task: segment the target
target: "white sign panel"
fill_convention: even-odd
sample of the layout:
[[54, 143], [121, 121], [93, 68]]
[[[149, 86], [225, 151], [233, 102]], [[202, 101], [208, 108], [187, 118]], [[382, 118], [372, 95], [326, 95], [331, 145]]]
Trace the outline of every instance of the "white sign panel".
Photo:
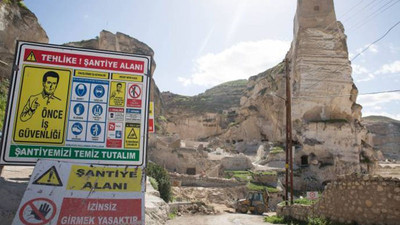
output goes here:
[[0, 164], [32, 165], [39, 159], [55, 159], [65, 161], [77, 161], [86, 163], [126, 165], [143, 165], [146, 157], [149, 88], [150, 82], [150, 67], [151, 57], [139, 55], [35, 43], [19, 42], [15, 62], [18, 67], [13, 72], [9, 104], [7, 110], [1, 147]]
[[30, 180], [29, 184], [13, 221], [13, 225], [70, 224], [127, 224], [131, 225], [144, 224], [144, 183], [141, 168], [133, 166], [101, 166], [90, 164], [78, 164], [48, 160], [39, 160], [36, 165]]

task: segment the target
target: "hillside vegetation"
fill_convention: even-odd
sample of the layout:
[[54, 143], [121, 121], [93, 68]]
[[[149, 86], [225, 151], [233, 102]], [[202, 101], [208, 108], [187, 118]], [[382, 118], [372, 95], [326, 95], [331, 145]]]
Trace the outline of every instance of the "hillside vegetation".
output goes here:
[[6, 79], [2, 79], [0, 83], [0, 131], [1, 131], [3, 126], [5, 113], [7, 101], [7, 97], [8, 91], [9, 81]]
[[246, 88], [247, 80], [243, 79], [242, 80], [230, 81], [219, 85], [207, 90], [203, 93], [192, 97], [175, 94], [168, 92], [163, 92], [162, 95], [167, 110], [172, 110], [176, 109], [181, 110], [199, 113], [211, 112], [212, 113], [220, 113], [224, 110], [233, 107], [238, 107], [240, 103], [240, 97], [243, 96], [243, 93]]

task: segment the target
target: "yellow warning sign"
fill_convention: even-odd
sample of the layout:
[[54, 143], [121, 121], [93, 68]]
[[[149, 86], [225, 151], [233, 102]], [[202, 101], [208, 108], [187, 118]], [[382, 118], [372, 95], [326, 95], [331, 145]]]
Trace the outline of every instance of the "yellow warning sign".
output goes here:
[[143, 82], [143, 76], [138, 75], [134, 75], [122, 74], [115, 73], [113, 74], [112, 75], [112, 79], [115, 80], [134, 81], [137, 82]]
[[63, 186], [62, 182], [59, 176], [55, 167], [56, 166], [53, 166], [33, 182], [33, 184], [41, 185], [58, 186]]
[[111, 82], [110, 96], [109, 103], [110, 106], [117, 106], [124, 107], [125, 103], [125, 93], [126, 83], [124, 82]]
[[125, 148], [131, 148], [138, 149], [140, 146], [140, 124], [136, 123], [126, 123], [125, 128]]
[[149, 117], [154, 117], [154, 102], [152, 101], [150, 102], [149, 113]]
[[142, 172], [140, 168], [127, 168], [123, 167], [119, 168], [111, 167], [92, 167], [88, 166], [72, 165], [71, 170], [66, 189], [69, 190], [92, 191], [103, 192], [136, 192], [141, 191], [141, 186]]
[[68, 114], [67, 115], [71, 74], [70, 70], [47, 67], [25, 66], [22, 73], [20, 92], [18, 94], [17, 111], [13, 133], [13, 140], [18, 143], [24, 142], [46, 144], [64, 144], [64, 139], [65, 125]]
[[25, 61], [36, 62], [37, 61], [35, 56], [33, 52], [34, 51], [31, 51], [27, 58], [26, 57]]
[[75, 70], [75, 76], [78, 77], [84, 77], [93, 78], [104, 79], [108, 79], [109, 77], [109, 73], [105, 72], [90, 71], [82, 70]]

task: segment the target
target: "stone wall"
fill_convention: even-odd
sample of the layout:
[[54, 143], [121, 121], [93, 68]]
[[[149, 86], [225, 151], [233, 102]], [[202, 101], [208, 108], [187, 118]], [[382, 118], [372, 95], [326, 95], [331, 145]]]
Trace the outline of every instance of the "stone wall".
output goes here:
[[205, 177], [197, 176], [185, 175], [174, 173], [170, 173], [170, 177], [172, 185], [173, 184], [180, 184], [181, 186], [196, 187], [230, 187], [243, 186], [247, 184], [247, 182], [241, 182], [234, 179], [228, 179], [212, 177]]
[[239, 154], [239, 155], [232, 157], [226, 157], [221, 160], [221, 170], [245, 170], [252, 169], [253, 167], [251, 160], [246, 156], [243, 154]]
[[363, 175], [358, 175], [354, 174], [345, 177], [341, 177], [337, 180], [327, 185], [319, 201], [310, 206], [301, 205], [285, 206], [279, 206], [277, 212], [278, 216], [289, 216], [296, 219], [305, 220], [309, 217], [325, 217], [337, 222], [348, 223], [354, 223], [366, 225], [373, 224], [379, 224], [396, 225], [400, 220], [400, 180], [396, 178], [384, 178], [379, 176]]

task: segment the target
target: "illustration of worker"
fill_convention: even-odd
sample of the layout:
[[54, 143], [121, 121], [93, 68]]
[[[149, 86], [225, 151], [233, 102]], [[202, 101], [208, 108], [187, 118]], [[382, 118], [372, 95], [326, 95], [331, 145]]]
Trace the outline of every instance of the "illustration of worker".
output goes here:
[[112, 84], [112, 89], [110, 97], [110, 105], [113, 106], [124, 106], [125, 96], [125, 83], [117, 82], [119, 83], [116, 83], [116, 86], [114, 82]]
[[24, 122], [25, 122], [32, 118], [32, 117], [38, 109], [40, 107], [44, 107], [48, 105], [53, 101], [57, 102], [62, 100], [61, 99], [55, 96], [54, 93], [57, 88], [57, 87], [59, 80], [59, 74], [53, 71], [48, 71], [43, 75], [42, 82], [43, 89], [41, 93], [35, 95], [31, 95], [27, 101], [20, 116], [20, 120]]

